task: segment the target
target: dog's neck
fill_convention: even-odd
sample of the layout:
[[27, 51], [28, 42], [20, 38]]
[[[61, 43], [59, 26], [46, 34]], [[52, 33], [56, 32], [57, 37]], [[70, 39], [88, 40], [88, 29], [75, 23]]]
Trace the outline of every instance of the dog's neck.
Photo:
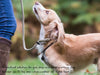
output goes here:
[[41, 23], [40, 35], [39, 40], [44, 40], [45, 38], [45, 31], [43, 25]]
[[[61, 47], [64, 48], [64, 44], [65, 45], [69, 47], [70, 47], [70, 44], [68, 40], [70, 40], [70, 39], [69, 35], [66, 34], [65, 36], [65, 34], [62, 23], [61, 22], [60, 28], [59, 26], [60, 30], [58, 30], [58, 38], [55, 40], [57, 40], [57, 44]], [[51, 33], [52, 32], [48, 32], [50, 31], [56, 26], [52, 26], [52, 28], [49, 26], [45, 26], [42, 24], [41, 23], [40, 35], [39, 39], [42, 40], [48, 38], [53, 39], [49, 36]], [[37, 52], [41, 52], [44, 48], [44, 46], [48, 45], [49, 43], [48, 41], [48, 43], [39, 47], [39, 51]], [[65, 42], [65, 40], [66, 36], [67, 38]], [[67, 41], [67, 42], [66, 43], [66, 41]]]
[[[39, 39], [40, 40], [44, 40], [45, 38], [45, 31], [43, 25], [41, 24], [40, 34]], [[44, 45], [37, 45], [38, 53], [41, 53], [43, 51], [44, 47]]]

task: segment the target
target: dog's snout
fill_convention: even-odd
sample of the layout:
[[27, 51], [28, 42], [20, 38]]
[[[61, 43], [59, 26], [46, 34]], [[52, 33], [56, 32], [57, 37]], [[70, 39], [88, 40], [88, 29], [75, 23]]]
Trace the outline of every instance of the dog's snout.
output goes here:
[[35, 5], [39, 5], [39, 2], [35, 2]]

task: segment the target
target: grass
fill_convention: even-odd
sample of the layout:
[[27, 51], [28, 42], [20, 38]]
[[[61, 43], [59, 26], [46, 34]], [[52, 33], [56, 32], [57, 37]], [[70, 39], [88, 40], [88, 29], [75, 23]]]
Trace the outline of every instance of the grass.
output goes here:
[[52, 70], [44, 64], [42, 63], [41, 62], [39, 59], [27, 59], [22, 61], [14, 60], [9, 62], [8, 64], [8, 68], [6, 74], [7, 75], [58, 75], [54, 72], [52, 71], [54, 70]]
[[[22, 61], [14, 60], [9, 62], [8, 64], [8, 68], [6, 74], [7, 75], [57, 75], [56, 72], [55, 72], [44, 64], [43, 63], [42, 64], [40, 60], [36, 58], [37, 59], [27, 59]], [[95, 73], [92, 74], [86, 73], [86, 70], [83, 70], [77, 73], [71, 74], [74, 75], [98, 75]], [[94, 65], [92, 65], [87, 68], [90, 72], [92, 71], [96, 71], [96, 66]]]

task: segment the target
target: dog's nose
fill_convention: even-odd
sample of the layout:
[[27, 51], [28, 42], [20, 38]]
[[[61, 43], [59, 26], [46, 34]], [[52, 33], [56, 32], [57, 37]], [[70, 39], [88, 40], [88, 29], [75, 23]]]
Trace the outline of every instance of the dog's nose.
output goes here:
[[39, 5], [39, 2], [35, 2], [35, 5]]

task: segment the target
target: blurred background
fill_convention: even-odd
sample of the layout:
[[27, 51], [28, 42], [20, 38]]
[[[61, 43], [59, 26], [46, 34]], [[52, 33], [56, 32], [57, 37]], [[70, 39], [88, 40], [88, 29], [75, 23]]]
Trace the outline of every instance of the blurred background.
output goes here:
[[[100, 31], [100, 0], [23, 0], [24, 5], [25, 19], [25, 36], [27, 48], [33, 47], [32, 46], [38, 39], [39, 38], [40, 24], [37, 20], [34, 14], [33, 15], [32, 6], [33, 6], [35, 1], [37, 1], [41, 2], [44, 6], [44, 7], [49, 8], [55, 10], [61, 19], [64, 25], [65, 32], [71, 34], [80, 35], [78, 34], [95, 33], [99, 33]], [[22, 17], [21, 10], [20, 0], [12, 0], [14, 11], [16, 17], [17, 25], [17, 29], [15, 34], [12, 39], [12, 46], [9, 61], [9, 65], [7, 66], [12, 66], [10, 65], [16, 66], [20, 65], [27, 66], [34, 66], [36, 65], [41, 66], [45, 66], [45, 65], [41, 63], [37, 57], [37, 50], [27, 51], [26, 52], [23, 48], [22, 41], [22, 26], [21, 21]], [[89, 68], [91, 72], [93, 69], [93, 71], [97, 69], [96, 68], [93, 64], [92, 67], [93, 68]], [[79, 73], [79, 75], [87, 75], [89, 74], [85, 74], [85, 72], [83, 73]], [[35, 73], [37, 74], [31, 74], [34, 75], [41, 75], [43, 74], [39, 74]], [[11, 75], [11, 73], [7, 73], [7, 75]], [[19, 75], [23, 75], [23, 73], [22, 73]], [[48, 75], [50, 74], [46, 74], [44, 75]], [[10, 69], [7, 70], [10, 71]], [[12, 75], [14, 75], [13, 72]], [[17, 75], [17, 74], [18, 73], [14, 74]], [[55, 73], [54, 75], [56, 75]], [[94, 75], [96, 75], [95, 73]]]

